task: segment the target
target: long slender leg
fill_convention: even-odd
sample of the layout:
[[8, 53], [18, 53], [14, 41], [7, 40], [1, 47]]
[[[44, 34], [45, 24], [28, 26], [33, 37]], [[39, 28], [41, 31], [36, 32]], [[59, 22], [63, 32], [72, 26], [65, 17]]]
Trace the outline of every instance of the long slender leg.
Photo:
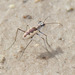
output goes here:
[[63, 26], [61, 23], [57, 22], [52, 22], [50, 23], [44, 23], [47, 24], [58, 24]]
[[51, 16], [49, 16], [46, 18], [45, 19], [43, 22], [46, 24], [60, 24], [58, 25], [64, 26], [62, 24], [57, 22], [45, 23], [45, 21]]
[[[42, 44], [41, 46], [46, 50], [48, 51], [46, 52], [49, 52], [47, 48], [46, 49], [46, 45], [45, 48]], [[41, 44], [35, 40], [33, 38], [33, 42], [34, 40], [35, 42]], [[42, 38], [44, 42], [45, 45], [45, 40]], [[41, 36], [38, 34], [37, 34], [37, 35]]]
[[[53, 50], [49, 44], [48, 43], [47, 39], [47, 35], [40, 31], [39, 30], [40, 33], [46, 36], [46, 41], [47, 45], [51, 48], [52, 52]], [[58, 59], [55, 55], [55, 58], [57, 61], [58, 62], [60, 61]], [[58, 63], [58, 67], [59, 66], [61, 65]], [[54, 56], [53, 53], [52, 55]]]
[[[40, 30], [38, 31], [46, 37], [46, 41], [47, 45], [51, 48], [52, 52], [53, 50], [49, 44], [47, 40], [47, 35], [42, 32]], [[59, 61], [57, 57], [55, 57], [57, 61], [58, 62]], [[60, 64], [58, 63], [58, 67]], [[53, 53], [52, 55], [54, 56]]]
[[51, 22], [53, 23], [44, 23], [47, 24], [57, 24], [59, 25], [55, 27], [51, 30], [53, 30], [57, 27], [60, 26], [64, 26], [60, 23], [56, 22]]
[[32, 38], [23, 50], [21, 55], [19, 59], [21, 59], [21, 58], [23, 55], [25, 51], [32, 41]]
[[[46, 42], [48, 46], [49, 46], [52, 51], [54, 51], [49, 44], [47, 40], [47, 35], [40, 31], [38, 31], [46, 37]], [[56, 56], [55, 58], [58, 60]], [[52, 53], [52, 55], [53, 55], [53, 54]]]
[[47, 16], [49, 17], [45, 18], [44, 23], [47, 24], [58, 24], [62, 26], [63, 26], [61, 23], [57, 22], [45, 23], [45, 21], [51, 16]]
[[38, 34], [37, 34], [44, 42], [45, 48], [47, 52], [49, 52], [47, 48], [45, 43], [45, 39]]
[[[14, 41], [8, 49], [7, 47], [7, 50], [11, 48], [14, 44], [16, 41], [17, 35], [19, 30], [20, 31], [25, 33], [26, 31], [23, 30], [19, 28], [18, 28], [16, 32], [15, 40]], [[27, 24], [26, 29], [27, 30], [27, 28], [29, 25], [28, 26]]]
[[[46, 42], [48, 46], [49, 46], [52, 51], [54, 51], [49, 44], [47, 40], [47, 35], [40, 31], [39, 30], [40, 33], [46, 36]], [[55, 56], [56, 60], [58, 60], [57, 56], [56, 58]], [[52, 55], [54, 56], [53, 53]], [[44, 40], [45, 42], [45, 39]], [[48, 50], [48, 52], [49, 52], [49, 51]]]
[[[38, 42], [33, 39], [34, 35], [29, 42], [23, 50], [21, 55], [19, 59], [20, 60], [23, 55], [25, 51], [32, 41]], [[47, 52], [49, 52], [47, 48], [43, 46], [41, 46], [47, 50]], [[42, 38], [44, 41], [45, 44], [45, 40]], [[38, 33], [37, 35], [39, 35]]]
[[47, 40], [47, 35], [40, 31], [38, 31], [46, 37], [46, 42], [48, 46], [49, 46], [52, 51], [53, 51], [53, 50]]
[[19, 30], [20, 31], [25, 32], [25, 31], [19, 28], [18, 28], [16, 32], [15, 40], [14, 41], [8, 49], [7, 47], [7, 50], [11, 48], [14, 44], [16, 41], [17, 35]]

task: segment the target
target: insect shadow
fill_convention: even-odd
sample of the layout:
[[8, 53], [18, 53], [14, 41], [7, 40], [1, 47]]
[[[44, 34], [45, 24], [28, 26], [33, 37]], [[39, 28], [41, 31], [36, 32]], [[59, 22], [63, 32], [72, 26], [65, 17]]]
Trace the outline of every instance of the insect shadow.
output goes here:
[[57, 47], [56, 50], [52, 50], [52, 52], [45, 52], [40, 54], [37, 58], [38, 59], [44, 59], [49, 60], [47, 59], [53, 58], [57, 55], [64, 53], [60, 47]]
[[[28, 46], [30, 45], [31, 42], [34, 40], [33, 38], [35, 35], [38, 35], [40, 39], [41, 38], [43, 40], [44, 43], [44, 45], [47, 52], [50, 53], [47, 48], [47, 50], [46, 43], [49, 47], [51, 51], [52, 49], [49, 43], [48, 43], [48, 41], [47, 41], [47, 35], [43, 32], [40, 29], [43, 27], [45, 27], [45, 25], [47, 25], [47, 24], [59, 24], [59, 25], [63, 25], [61, 23], [53, 22], [52, 23], [45, 23], [45, 21], [48, 19], [48, 17], [50, 17], [49, 15], [47, 18], [45, 18], [45, 20], [42, 22], [42, 21], [40, 21], [38, 22], [38, 26], [37, 27], [33, 27], [27, 30], [27, 28], [29, 25], [27, 25], [26, 30], [22, 30], [23, 29], [17, 28], [16, 35], [14, 40], [13, 43], [9, 47], [7, 50], [11, 48], [15, 43], [17, 38], [18, 33], [20, 31], [24, 33], [24, 35], [23, 36], [24, 38], [29, 38], [30, 40], [29, 43], [26, 45], [26, 47], [22, 50], [21, 57], [20, 57], [21, 58], [23, 55]], [[39, 35], [41, 34], [45, 36], [45, 38], [43, 38], [42, 36]], [[39, 34], [39, 33], [41, 33]]]

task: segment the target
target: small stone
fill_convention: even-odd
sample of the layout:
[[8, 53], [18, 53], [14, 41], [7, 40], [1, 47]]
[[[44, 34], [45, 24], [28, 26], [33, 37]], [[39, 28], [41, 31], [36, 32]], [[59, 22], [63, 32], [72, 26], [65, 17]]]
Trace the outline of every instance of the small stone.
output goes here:
[[35, 3], [42, 1], [43, 0], [35, 0]]
[[36, 47], [37, 47], [40, 45], [38, 44], [33, 45]]
[[23, 3], [25, 3], [29, 0], [23, 0]]
[[24, 19], [32, 19], [32, 16], [28, 15], [23, 16]]
[[62, 38], [59, 38], [59, 40], [62, 40]]
[[0, 63], [4, 63], [5, 59], [5, 56], [0, 54]]
[[9, 7], [10, 8], [12, 9], [16, 7], [15, 6], [14, 4], [10, 4]]
[[72, 7], [68, 5], [65, 7], [67, 8], [65, 9], [69, 12], [74, 10], [73, 7]]
[[59, 40], [64, 41], [65, 39], [61, 37], [57, 40]]

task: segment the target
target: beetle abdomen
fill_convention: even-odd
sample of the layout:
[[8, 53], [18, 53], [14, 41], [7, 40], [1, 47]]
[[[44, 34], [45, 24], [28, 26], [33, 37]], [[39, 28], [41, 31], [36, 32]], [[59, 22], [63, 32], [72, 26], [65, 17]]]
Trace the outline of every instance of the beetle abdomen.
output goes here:
[[31, 35], [31, 33], [35, 35], [34, 32], [38, 29], [34, 27], [30, 29], [24, 33], [24, 37], [25, 37], [29, 35]]

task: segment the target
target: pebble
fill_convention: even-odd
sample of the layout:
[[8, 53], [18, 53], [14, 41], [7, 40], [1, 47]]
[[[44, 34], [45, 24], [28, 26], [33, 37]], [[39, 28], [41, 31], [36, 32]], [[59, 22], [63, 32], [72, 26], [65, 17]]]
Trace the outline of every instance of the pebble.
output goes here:
[[40, 45], [38, 44], [33, 45], [36, 47], [37, 47]]
[[10, 8], [12, 9], [16, 7], [15, 6], [14, 4], [10, 4], [9, 7]]
[[32, 19], [32, 16], [28, 15], [23, 16], [24, 19]]
[[73, 11], [74, 10], [73, 7], [72, 7], [68, 5], [66, 7], [67, 12]]
[[42, 1], [43, 0], [35, 0], [35, 3]]
[[23, 3], [25, 3], [29, 0], [23, 0]]
[[0, 63], [4, 63], [5, 59], [5, 56], [0, 54]]

